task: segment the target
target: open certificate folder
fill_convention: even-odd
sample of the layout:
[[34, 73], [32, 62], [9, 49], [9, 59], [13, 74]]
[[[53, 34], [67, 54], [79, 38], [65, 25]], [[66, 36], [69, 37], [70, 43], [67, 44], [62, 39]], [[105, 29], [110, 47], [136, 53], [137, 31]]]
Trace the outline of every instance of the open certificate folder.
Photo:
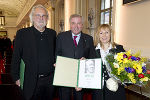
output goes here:
[[77, 87], [75, 86], [82, 88], [88, 88], [97, 89], [101, 89], [102, 87], [101, 82], [102, 84], [102, 72], [101, 68], [102, 64], [101, 63], [101, 59], [93, 59], [79, 60], [65, 57], [57, 56], [55, 72], [54, 77], [53, 85], [61, 86], [72, 87]]

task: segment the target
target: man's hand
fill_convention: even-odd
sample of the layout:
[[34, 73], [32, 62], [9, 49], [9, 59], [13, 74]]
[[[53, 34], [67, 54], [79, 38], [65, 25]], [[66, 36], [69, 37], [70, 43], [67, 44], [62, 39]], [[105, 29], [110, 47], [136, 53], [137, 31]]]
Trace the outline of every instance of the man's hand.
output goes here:
[[75, 87], [76, 92], [77, 91], [81, 91], [83, 89], [81, 88]]
[[84, 60], [87, 59], [83, 57], [81, 58], [80, 59], [80, 60]]
[[55, 67], [56, 67], [56, 63], [52, 65], [54, 66]]
[[20, 80], [18, 80], [15, 82], [16, 84], [17, 85], [20, 87]]

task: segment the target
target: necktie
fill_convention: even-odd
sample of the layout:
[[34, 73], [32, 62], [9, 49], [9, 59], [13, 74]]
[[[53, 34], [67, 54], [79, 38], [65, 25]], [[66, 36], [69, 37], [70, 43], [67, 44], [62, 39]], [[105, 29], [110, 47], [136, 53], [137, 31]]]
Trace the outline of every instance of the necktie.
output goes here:
[[74, 36], [74, 40], [73, 38], [75, 46], [76, 47], [77, 47], [77, 43], [76, 40], [77, 36]]

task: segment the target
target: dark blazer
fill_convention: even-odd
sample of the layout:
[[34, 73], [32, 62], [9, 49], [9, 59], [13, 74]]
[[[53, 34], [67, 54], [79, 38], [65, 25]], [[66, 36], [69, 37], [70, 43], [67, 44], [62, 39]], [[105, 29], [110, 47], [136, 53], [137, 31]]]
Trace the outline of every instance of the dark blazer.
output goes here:
[[[92, 100], [97, 100], [101, 99], [106, 100], [126, 100], [125, 91], [124, 86], [120, 84], [119, 83], [119, 87], [117, 91], [115, 92], [113, 92], [107, 89], [106, 84], [106, 80], [109, 79], [108, 73], [107, 73], [105, 65], [103, 65], [102, 72], [103, 74], [104, 72], [104, 77], [105, 75], [104, 80], [105, 80], [103, 90], [96, 90], [94, 91], [93, 89], [93, 97], [94, 99]], [[116, 43], [116, 48], [110, 49], [109, 52], [114, 53], [125, 52], [125, 51], [122, 45], [117, 45]], [[97, 58], [101, 58], [101, 56], [100, 49], [98, 49], [97, 48], [96, 53]]]
[[95, 56], [95, 51], [93, 43], [93, 39], [92, 36], [90, 36], [81, 32], [81, 36], [78, 44], [76, 48], [73, 41], [73, 40], [71, 31], [68, 31], [58, 34], [56, 42], [56, 55], [67, 57], [71, 58], [80, 59], [81, 57], [90, 58], [94, 58]]
[[[37, 49], [37, 45], [38, 45], [35, 38], [34, 27], [32, 26], [33, 27], [25, 28], [21, 29], [17, 31], [15, 42], [14, 50], [12, 59], [11, 70], [12, 68], [11, 72], [13, 80], [15, 81], [19, 79], [20, 59], [21, 60], [22, 58], [25, 64], [24, 82], [23, 89], [23, 93], [26, 98], [26, 100], [29, 100], [33, 94], [36, 84], [37, 80], [38, 68], [38, 60]], [[46, 28], [48, 35], [48, 39], [50, 55], [50, 67], [52, 74], [54, 70], [53, 64], [55, 63], [55, 50], [56, 32], [54, 30]]]
[[[72, 37], [72, 32], [70, 31], [65, 31], [67, 32], [63, 32], [59, 34], [58, 34], [56, 42], [56, 55], [72, 58], [77, 59], [79, 59], [83, 57], [88, 58], [94, 58], [96, 54], [95, 53], [95, 49], [93, 44], [93, 40], [92, 36], [90, 36], [81, 32], [81, 35], [77, 46], [76, 48]], [[64, 87], [60, 87], [60, 90], [59, 95], [61, 100], [70, 100], [72, 92], [72, 88]], [[82, 100], [83, 96], [83, 92], [81, 91], [78, 92], [73, 89], [74, 99], [75, 100]]]

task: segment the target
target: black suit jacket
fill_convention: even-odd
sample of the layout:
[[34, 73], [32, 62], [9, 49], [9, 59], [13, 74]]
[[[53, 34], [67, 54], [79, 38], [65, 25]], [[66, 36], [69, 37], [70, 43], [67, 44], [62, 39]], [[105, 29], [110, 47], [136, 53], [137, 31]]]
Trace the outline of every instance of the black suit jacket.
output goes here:
[[[35, 88], [37, 80], [38, 68], [38, 63], [37, 46], [39, 44], [37, 44], [34, 31], [34, 27], [32, 25], [32, 27], [21, 29], [17, 31], [15, 42], [14, 50], [12, 59], [11, 70], [12, 68], [11, 72], [13, 80], [15, 81], [19, 79], [20, 60], [23, 59], [23, 60], [25, 64], [24, 83], [23, 88], [24, 97], [25, 96], [27, 100], [29, 100], [33, 94], [33, 92]], [[49, 49], [50, 53], [49, 53], [51, 57], [50, 60], [50, 67], [52, 73], [54, 70], [53, 64], [55, 63], [55, 50], [56, 32], [54, 30], [46, 28], [48, 35], [48, 39]]]
[[[118, 44], [115, 45], [116, 47], [109, 50], [109, 52], [114, 54], [117, 53], [121, 52], [125, 52], [125, 51], [122, 45], [116, 45]], [[101, 58], [100, 49], [97, 49], [96, 52], [96, 56], [99, 58]]]
[[94, 58], [95, 56], [95, 51], [93, 43], [93, 39], [92, 36], [90, 36], [81, 32], [80, 40], [79, 41], [77, 47], [75, 47], [72, 36], [72, 32], [70, 31], [65, 31], [67, 32], [63, 32], [59, 34], [58, 34], [56, 42], [56, 55], [67, 57], [71, 58], [80, 59], [81, 57], [90, 58]]

